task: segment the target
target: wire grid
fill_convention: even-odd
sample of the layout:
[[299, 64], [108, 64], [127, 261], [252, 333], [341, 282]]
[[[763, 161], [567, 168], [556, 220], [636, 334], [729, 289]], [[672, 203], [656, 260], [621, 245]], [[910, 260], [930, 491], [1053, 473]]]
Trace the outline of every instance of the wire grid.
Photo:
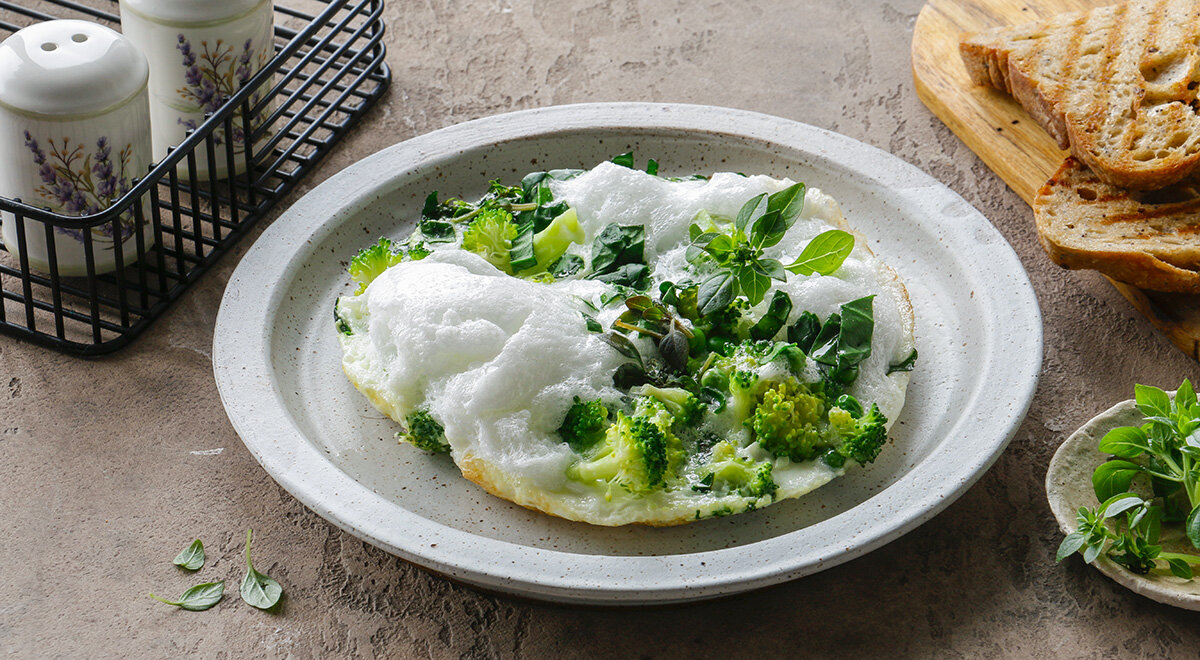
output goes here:
[[[382, 0], [291, 0], [291, 6], [275, 6], [275, 58], [108, 209], [91, 216], [71, 217], [0, 197], [0, 208], [16, 225], [16, 251], [0, 244], [0, 328], [3, 332], [76, 355], [97, 355], [120, 349], [137, 336], [285, 195], [289, 192], [381, 96], [391, 80], [384, 58]], [[0, 2], [0, 39], [31, 23], [58, 18], [80, 18], [118, 27], [116, 0]], [[56, 234], [70, 231], [82, 235], [87, 275], [82, 278], [60, 275], [54, 248]], [[124, 241], [112, 240], [116, 271], [96, 274], [94, 230], [103, 229], [118, 237], [123, 216], [148, 229]], [[27, 260], [25, 219], [45, 234], [50, 272], [33, 270]], [[213, 174], [199, 176], [197, 149], [211, 165], [220, 155], [231, 174], [225, 180]], [[220, 135], [233, 135], [235, 127], [245, 132], [248, 148], [237, 154], [233, 140], [221, 140]], [[130, 244], [136, 251], [136, 261], [123, 265]], [[245, 172], [232, 174], [239, 165]]]

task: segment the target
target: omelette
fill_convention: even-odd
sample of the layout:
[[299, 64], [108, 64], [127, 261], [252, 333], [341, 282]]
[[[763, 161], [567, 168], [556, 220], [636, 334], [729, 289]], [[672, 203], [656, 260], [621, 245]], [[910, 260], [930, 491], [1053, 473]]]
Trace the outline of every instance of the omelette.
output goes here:
[[901, 279], [851, 230], [832, 196], [787, 179], [727, 173], [681, 178], [659, 177], [656, 164], [639, 171], [625, 156], [587, 170], [536, 171], [512, 187], [493, 180], [485, 197], [475, 202], [430, 196], [411, 236], [366, 247], [350, 264], [357, 289], [337, 299], [334, 328], [343, 349], [343, 370], [354, 387], [397, 424], [398, 437], [434, 460], [452, 460], [467, 479], [503, 499], [562, 518], [600, 525], [670, 525], [753, 510], [812, 491], [852, 468], [871, 463], [887, 443], [887, 431], [902, 409], [909, 377], [916, 360], [912, 310]]

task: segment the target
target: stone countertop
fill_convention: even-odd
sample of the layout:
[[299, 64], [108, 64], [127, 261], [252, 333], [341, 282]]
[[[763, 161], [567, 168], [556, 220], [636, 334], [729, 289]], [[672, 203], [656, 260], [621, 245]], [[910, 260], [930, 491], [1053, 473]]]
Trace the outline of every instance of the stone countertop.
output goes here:
[[[787, 117], [849, 135], [911, 162], [956, 190], [993, 222], [1018, 252], [1034, 284], [1045, 320], [1044, 372], [1027, 418], [997, 464], [955, 504], [919, 529], [859, 559], [806, 578], [754, 593], [696, 605], [635, 610], [582, 609], [521, 601], [464, 587], [419, 570], [329, 525], [277, 486], [249, 455], [226, 419], [214, 384], [210, 357], [214, 320], [228, 276], [272, 214], [131, 346], [106, 359], [80, 360], [0, 336], [0, 656], [163, 656], [192, 651], [203, 656], [590, 656], [599, 651], [625, 656], [729, 656], [741, 653], [842, 655], [1176, 656], [1200, 649], [1199, 615], [1162, 606], [1126, 591], [1074, 558], [1058, 566], [1052, 561], [1060, 536], [1045, 500], [1042, 482], [1051, 454], [1071, 431], [1145, 382], [1172, 389], [1184, 377], [1200, 381], [1200, 366], [1176, 350], [1096, 273], [1060, 271], [1041, 252], [1029, 209], [920, 103], [913, 88], [907, 51], [921, 0], [730, 0], [563, 0], [541, 3], [500, 0], [393, 2], [386, 7], [388, 57], [395, 78], [386, 98], [282, 207], [340, 169], [388, 145], [450, 124], [512, 110], [585, 101], [669, 101], [731, 106]], [[176, 574], [168, 559], [196, 536], [205, 540], [210, 559], [203, 576], [229, 575], [225, 602], [205, 613], [185, 612], [154, 602], [146, 592], [178, 593], [194, 579]], [[257, 566], [283, 583], [287, 596], [276, 615], [237, 605], [245, 528], [255, 528]]]

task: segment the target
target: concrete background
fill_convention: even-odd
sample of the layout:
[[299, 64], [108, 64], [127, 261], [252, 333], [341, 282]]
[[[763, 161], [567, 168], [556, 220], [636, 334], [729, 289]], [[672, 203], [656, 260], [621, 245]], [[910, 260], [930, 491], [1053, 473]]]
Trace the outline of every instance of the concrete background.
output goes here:
[[[1065, 436], [1097, 412], [1130, 395], [1135, 381], [1173, 388], [1183, 377], [1200, 378], [1198, 365], [1174, 349], [1096, 274], [1060, 271], [1043, 256], [1028, 209], [919, 102], [913, 90], [907, 51], [920, 0], [652, 0], [425, 0], [391, 1], [386, 11], [393, 88], [367, 121], [333, 152], [299, 193], [381, 147], [454, 123], [510, 110], [583, 101], [650, 100], [726, 105], [784, 116], [840, 132], [891, 152], [939, 178], [982, 211], [1016, 248], [1034, 283], [1045, 318], [1045, 371], [1027, 419], [996, 467], [946, 512], [896, 542], [848, 564], [765, 591], [705, 604], [635, 611], [580, 609], [525, 602], [461, 587], [421, 571], [332, 527], [276, 486], [245, 450], [226, 419], [212, 378], [210, 355], [214, 318], [229, 274], [266, 221], [132, 346], [110, 358], [85, 362], [0, 336], [0, 653], [16, 656], [168, 656], [190, 651], [205, 657], [449, 656], [724, 656], [750, 654], [1001, 656], [1195, 656], [1200, 643], [1200, 615], [1162, 606], [1125, 591], [1075, 559], [1055, 566], [1053, 552], [1061, 538], [1045, 502], [1042, 482], [1049, 457]], [[201, 577], [228, 579], [225, 601], [206, 613], [181, 612], [148, 599], [148, 590], [177, 594], [194, 581], [167, 563], [194, 536], [205, 540], [210, 560]], [[276, 615], [253, 610], [239, 603], [242, 534], [253, 526], [257, 566], [285, 585], [285, 603]]]

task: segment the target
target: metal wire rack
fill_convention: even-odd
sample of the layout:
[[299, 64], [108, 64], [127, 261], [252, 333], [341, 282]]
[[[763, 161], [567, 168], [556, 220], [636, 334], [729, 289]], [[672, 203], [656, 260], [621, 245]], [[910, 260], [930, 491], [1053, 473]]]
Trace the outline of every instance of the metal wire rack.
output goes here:
[[[249, 228], [300, 182], [381, 96], [392, 78], [384, 59], [382, 0], [290, 0], [290, 6], [275, 6], [275, 58], [110, 207], [90, 216], [66, 216], [0, 196], [0, 211], [16, 223], [16, 246], [0, 246], [0, 331], [71, 354], [98, 355], [119, 349], [133, 340], [246, 233]], [[117, 26], [117, 0], [30, 0], [23, 4], [0, 0], [0, 39], [31, 23], [58, 18], [80, 18]], [[122, 241], [112, 241], [117, 270], [104, 274], [96, 274], [93, 230], [100, 228], [120, 236], [120, 219], [130, 214], [147, 232], [133, 232], [137, 260], [123, 266]], [[65, 231], [82, 234], [87, 276], [69, 277], [60, 273], [54, 249], [54, 234]], [[26, 249], [27, 233], [25, 219], [44, 230], [49, 253], [47, 273], [30, 267]], [[243, 172], [221, 180], [197, 167], [199, 149], [212, 164], [222, 152], [228, 172]], [[243, 144], [254, 146], [235, 152], [234, 140], [221, 140], [220, 135], [233, 135], [236, 123], [247, 137]]]

